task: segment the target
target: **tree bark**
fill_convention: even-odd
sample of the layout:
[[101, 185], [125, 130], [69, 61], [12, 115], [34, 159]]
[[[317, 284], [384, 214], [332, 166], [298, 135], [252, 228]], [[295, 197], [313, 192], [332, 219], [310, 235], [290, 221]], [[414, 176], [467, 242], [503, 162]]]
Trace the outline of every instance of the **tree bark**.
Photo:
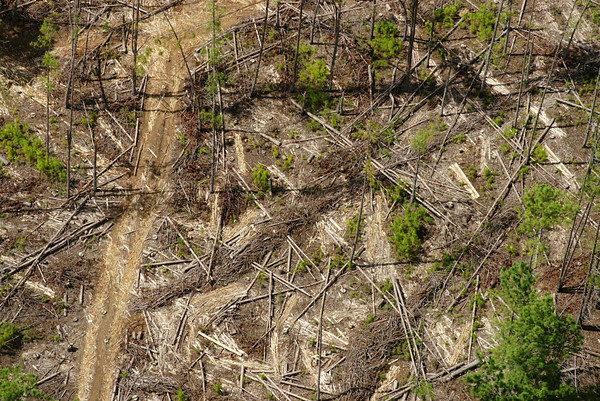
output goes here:
[[332, 88], [333, 80], [335, 64], [337, 53], [339, 41], [340, 22], [342, 9], [343, 5], [342, 4], [342, 0], [340, 0], [339, 4], [336, 8], [336, 15], [335, 36], [335, 40], [333, 53], [330, 71], [329, 84], [329, 89], [331, 92]]
[[407, 82], [410, 81], [410, 73], [412, 69], [412, 56], [414, 44], [415, 35], [416, 31], [416, 22], [418, 7], [418, 0], [412, 0], [411, 7], [411, 22], [408, 51], [407, 52], [407, 69], [406, 78]]
[[[290, 92], [294, 92], [297, 78], [298, 68], [299, 47], [300, 43], [301, 31], [302, 27], [303, 11], [305, 0], [301, 0], [299, 12], [299, 18], [298, 29], [294, 61], [293, 75], [292, 80]], [[316, 18], [316, 10], [315, 12], [315, 20]], [[311, 44], [312, 42], [312, 37], [311, 38]], [[313, 27], [314, 29], [314, 22]], [[318, 8], [318, 2], [317, 5]], [[312, 32], [311, 35], [312, 36]]]
[[265, 16], [261, 38], [260, 48], [259, 55], [254, 78], [252, 86], [250, 93], [250, 97], [252, 97], [254, 93], [257, 82], [258, 77], [262, 59], [262, 57], [265, 45], [266, 33], [268, 19], [269, 9], [269, 0], [266, 0], [266, 7]]

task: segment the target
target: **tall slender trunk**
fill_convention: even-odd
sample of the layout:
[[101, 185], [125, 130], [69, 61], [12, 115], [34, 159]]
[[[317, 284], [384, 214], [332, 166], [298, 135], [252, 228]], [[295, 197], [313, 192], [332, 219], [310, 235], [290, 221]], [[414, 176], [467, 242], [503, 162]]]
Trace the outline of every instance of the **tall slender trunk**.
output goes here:
[[413, 186], [411, 194], [410, 203], [411, 206], [415, 201], [416, 195], [416, 190], [418, 175], [420, 167], [422, 154], [420, 154], [417, 160], [417, 163], [413, 182]]
[[[317, 16], [318, 9], [320, 4], [320, 0], [317, 0], [314, 11], [313, 16], [311, 27], [310, 41], [311, 45], [314, 43], [314, 38], [315, 28]], [[303, 5], [304, 4], [301, 4], [301, 10]]]
[[337, 53], [339, 41], [340, 23], [342, 8], [342, 0], [340, 0], [339, 4], [336, 8], [336, 17], [335, 34], [335, 38], [334, 47], [331, 65], [330, 71], [329, 84], [329, 90], [333, 89], [332, 88], [335, 64]]
[[593, 96], [593, 100], [591, 108], [587, 126], [586, 129], [586, 133], [583, 146], [584, 147], [590, 146], [588, 145], [589, 135], [591, 130], [593, 118], [595, 113], [595, 110], [597, 102], [598, 88], [600, 81], [600, 67], [599, 67], [597, 76], [596, 83]]
[[410, 80], [410, 73], [412, 69], [412, 56], [414, 44], [415, 35], [416, 31], [416, 23], [418, 7], [418, 0], [412, 0], [411, 7], [411, 23], [409, 40], [409, 44], [407, 52], [407, 65], [406, 80]]
[[91, 131], [92, 135], [93, 155], [93, 193], [95, 196], [95, 194], [97, 190], [97, 144], [95, 135], [95, 131], [92, 127]]
[[50, 98], [50, 85], [51, 71], [49, 65], [47, 68], [46, 96], [46, 161], [50, 160], [49, 159], [50, 147], [50, 110], [49, 106]]
[[[71, 152], [72, 142], [73, 120], [73, 90], [74, 70], [78, 37], [73, 18], [73, 14], [69, 8], [69, 17], [71, 28], [71, 39], [72, 47], [70, 71], [68, 90], [68, 103], [70, 111], [69, 126], [67, 137], [67, 185], [66, 192], [67, 198], [70, 198], [71, 176]], [[79, 0], [78, 0], [76, 6], [75, 14], [79, 16], [80, 4]]]
[[486, 58], [484, 69], [480, 90], [480, 92], [483, 92], [485, 88], [485, 83], [487, 76], [490, 61], [493, 50], [495, 40], [496, 40], [497, 29], [500, 22], [501, 15], [503, 8], [504, 0], [502, 0], [499, 8], [498, 13], [491, 40], [488, 52]]
[[[294, 64], [292, 81], [290, 90], [292, 93], [295, 89], [298, 71], [299, 53], [300, 40], [302, 25], [303, 15], [303, 11], [305, 0], [301, 0], [299, 11], [299, 17], [297, 37], [295, 53], [294, 58]], [[316, 17], [316, 10], [315, 12], [315, 19]], [[312, 37], [311, 42], [312, 44]], [[318, 8], [318, 2], [317, 5]], [[314, 22], [313, 25], [314, 28]]]
[[570, 35], [565, 51], [565, 58], [569, 57], [570, 46], [572, 42], [575, 33], [581, 21], [581, 20], [591, 1], [592, 0], [588, 0], [576, 23], [574, 28]]
[[137, 46], [138, 38], [138, 33], [139, 11], [139, 0], [137, 0], [135, 4], [135, 8], [132, 9], [132, 18], [133, 22], [132, 33], [132, 45], [133, 57], [132, 80], [132, 90], [133, 96], [137, 96], [137, 62], [138, 44]]
[[253, 96], [257, 81], [261, 64], [265, 43], [266, 35], [267, 23], [269, 11], [269, 0], [266, 0], [266, 7], [265, 16], [261, 38], [261, 45], [257, 64], [253, 84], [250, 93], [250, 97]]
[[373, 40], [374, 38], [374, 32], [376, 16], [376, 0], [373, 0], [372, 14], [371, 16], [370, 35], [370, 39]]

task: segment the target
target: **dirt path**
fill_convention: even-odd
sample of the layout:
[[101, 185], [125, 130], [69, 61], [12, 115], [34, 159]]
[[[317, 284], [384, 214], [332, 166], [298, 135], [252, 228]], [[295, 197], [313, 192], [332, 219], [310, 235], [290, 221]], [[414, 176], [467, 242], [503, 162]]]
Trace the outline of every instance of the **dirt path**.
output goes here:
[[[136, 196], [128, 200], [123, 213], [111, 231], [104, 255], [104, 264], [88, 316], [88, 327], [83, 348], [77, 395], [80, 400], [110, 400], [120, 364], [118, 353], [123, 340], [126, 312], [130, 293], [133, 292], [144, 243], [154, 220], [159, 216], [168, 186], [169, 166], [173, 155], [171, 151], [176, 138], [178, 111], [181, 107], [180, 96], [184, 88], [187, 72], [175, 39], [170, 34], [169, 24], [163, 15], [157, 15], [152, 21], [141, 28], [140, 36], [153, 41], [160, 36], [162, 48], [153, 55], [146, 68], [149, 76], [147, 93], [140, 136], [142, 152], [138, 174], [130, 179], [129, 188], [141, 188], [146, 194]], [[206, 27], [198, 21], [206, 21], [204, 4], [193, 3], [169, 11], [169, 17], [177, 32], [193, 32], [206, 38]], [[231, 11], [243, 8], [249, 1], [228, 1], [217, 3]], [[194, 42], [181, 42], [187, 54], [202, 40], [198, 36]], [[229, 25], [241, 15], [235, 14], [224, 18], [223, 25]]]
[[[177, 49], [173, 40], [169, 40], [160, 62], [148, 63], [149, 81], [140, 137], [142, 152], [138, 174], [130, 179], [129, 187], [142, 189], [146, 193], [128, 200], [125, 210], [111, 231], [104, 255], [105, 264], [96, 288], [95, 298], [88, 316], [88, 324], [78, 385], [78, 397], [82, 400], [108, 400], [112, 393], [119, 363], [117, 354], [123, 338], [123, 327], [129, 295], [133, 289], [145, 240], [156, 216], [153, 212], [160, 207], [167, 184], [169, 162], [175, 134], [179, 94], [184, 86], [185, 70], [175, 62]], [[168, 26], [162, 27], [168, 33]]]

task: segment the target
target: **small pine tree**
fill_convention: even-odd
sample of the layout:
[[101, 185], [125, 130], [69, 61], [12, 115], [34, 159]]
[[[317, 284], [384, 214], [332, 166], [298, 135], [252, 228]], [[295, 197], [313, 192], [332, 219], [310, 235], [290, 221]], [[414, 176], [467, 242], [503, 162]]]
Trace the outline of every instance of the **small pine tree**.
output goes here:
[[538, 296], [533, 285], [536, 279], [530, 266], [525, 263], [514, 263], [512, 268], [503, 270], [501, 274], [501, 287], [500, 294], [512, 310], [499, 322], [498, 345], [491, 353], [483, 364], [480, 370], [467, 376], [466, 381], [472, 385], [471, 390], [473, 395], [484, 401], [530, 401], [569, 400], [575, 392], [574, 388], [562, 382], [561, 364], [570, 355], [578, 351], [583, 339], [572, 316], [557, 315], [550, 295]]
[[425, 208], [421, 206], [415, 207], [406, 203], [404, 214], [397, 216], [392, 223], [391, 228], [393, 235], [389, 238], [396, 250], [397, 256], [400, 260], [415, 261], [421, 251], [421, 247], [426, 231], [426, 227], [424, 223], [433, 223], [433, 219], [427, 215]]

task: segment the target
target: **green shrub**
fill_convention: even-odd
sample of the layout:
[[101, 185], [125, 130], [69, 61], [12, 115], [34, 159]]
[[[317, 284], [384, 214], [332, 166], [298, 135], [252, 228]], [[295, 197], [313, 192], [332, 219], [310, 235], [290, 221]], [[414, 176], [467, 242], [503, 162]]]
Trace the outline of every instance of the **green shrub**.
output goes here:
[[358, 229], [358, 241], [361, 241], [362, 237], [362, 233], [364, 232], [365, 226], [365, 222], [363, 217], [358, 224], [359, 215], [357, 214], [351, 219], [347, 221], [347, 237], [353, 242], [356, 237]]
[[534, 160], [538, 163], [543, 163], [547, 161], [548, 157], [548, 155], [546, 151], [543, 146], [538, 144], [534, 150], [532, 156]]
[[406, 204], [404, 213], [396, 217], [391, 225], [392, 235], [390, 239], [395, 248], [397, 256], [400, 260], [415, 261], [420, 253], [423, 240], [426, 233], [426, 227], [424, 223], [433, 223], [433, 219], [427, 215], [425, 208], [421, 206], [416, 207]]
[[561, 364], [580, 349], [583, 339], [572, 316], [556, 314], [551, 295], [539, 296], [534, 286], [536, 278], [533, 274], [533, 269], [526, 263], [520, 262], [515, 264], [509, 269], [503, 269], [500, 277], [501, 287], [500, 294], [511, 309], [505, 311], [505, 317], [498, 322], [499, 328], [497, 336], [498, 344], [483, 363], [480, 370], [467, 376], [466, 381], [472, 385], [471, 390], [472, 394], [484, 401], [526, 401], [565, 400], [573, 399], [575, 392], [574, 388], [562, 382]]
[[443, 28], [452, 28], [454, 25], [455, 19], [459, 16], [459, 12], [463, 5], [461, 1], [456, 1], [444, 7], [438, 8], [435, 12], [434, 21], [441, 24]]
[[5, 368], [0, 368], [0, 400], [5, 401], [20, 401], [34, 399], [44, 399], [43, 395], [37, 388], [37, 380], [34, 375], [22, 373], [20, 365], [13, 368], [9, 367]]
[[[494, 27], [497, 17], [498, 7], [491, 2], [481, 5], [477, 11], [468, 15], [468, 19], [470, 23], [470, 31], [477, 34], [480, 40], [484, 41], [489, 40], [492, 38]], [[508, 13], [503, 13], [500, 19], [500, 23], [503, 24], [507, 21], [510, 16]]]
[[0, 132], [0, 145], [5, 151], [9, 160], [13, 161], [17, 161], [23, 156], [29, 164], [34, 164], [37, 169], [53, 181], [64, 181], [66, 178], [66, 172], [64, 166], [58, 159], [51, 157], [45, 152], [45, 148], [41, 140], [31, 133], [31, 130], [28, 124], [22, 123], [16, 118], [13, 123], [7, 124]]
[[176, 401], [187, 401], [187, 397], [183, 390], [181, 389], [179, 389], [176, 396]]
[[369, 43], [372, 49], [374, 59], [384, 61], [384, 64], [387, 65], [387, 60], [391, 58], [395, 58], [399, 56], [403, 48], [402, 42], [399, 38], [399, 30], [394, 22], [383, 19], [376, 23], [374, 28], [374, 38]]
[[521, 222], [517, 231], [526, 235], [530, 238], [531, 251], [535, 251], [539, 245], [543, 251], [545, 248], [542, 238], [543, 232], [552, 230], [556, 226], [570, 221], [578, 210], [578, 206], [561, 190], [544, 183], [545, 184], [536, 184], [532, 190], [526, 190], [522, 199], [525, 209], [517, 209]]
[[329, 72], [325, 58], [318, 58], [314, 60], [308, 60], [303, 63], [304, 68], [299, 75], [299, 84], [304, 88], [305, 92], [304, 104], [307, 109], [314, 112], [327, 105], [329, 101], [329, 97], [325, 91], [328, 82]]
[[255, 184], [261, 192], [266, 192], [269, 188], [269, 184], [270, 174], [268, 170], [260, 163], [256, 168], [253, 169], [252, 177]]
[[18, 346], [21, 342], [22, 338], [22, 334], [20, 330], [12, 323], [8, 322], [3, 322], [0, 326], [0, 350], [14, 348]]
[[224, 395], [225, 393], [222, 388], [222, 386], [220, 382], [216, 382], [213, 387], [215, 394], [220, 395]]
[[223, 125], [223, 120], [222, 116], [218, 113], [216, 113], [211, 110], [206, 110], [202, 109], [200, 112], [200, 117], [201, 121], [206, 122], [207, 125], [212, 129], [218, 130], [222, 129]]

